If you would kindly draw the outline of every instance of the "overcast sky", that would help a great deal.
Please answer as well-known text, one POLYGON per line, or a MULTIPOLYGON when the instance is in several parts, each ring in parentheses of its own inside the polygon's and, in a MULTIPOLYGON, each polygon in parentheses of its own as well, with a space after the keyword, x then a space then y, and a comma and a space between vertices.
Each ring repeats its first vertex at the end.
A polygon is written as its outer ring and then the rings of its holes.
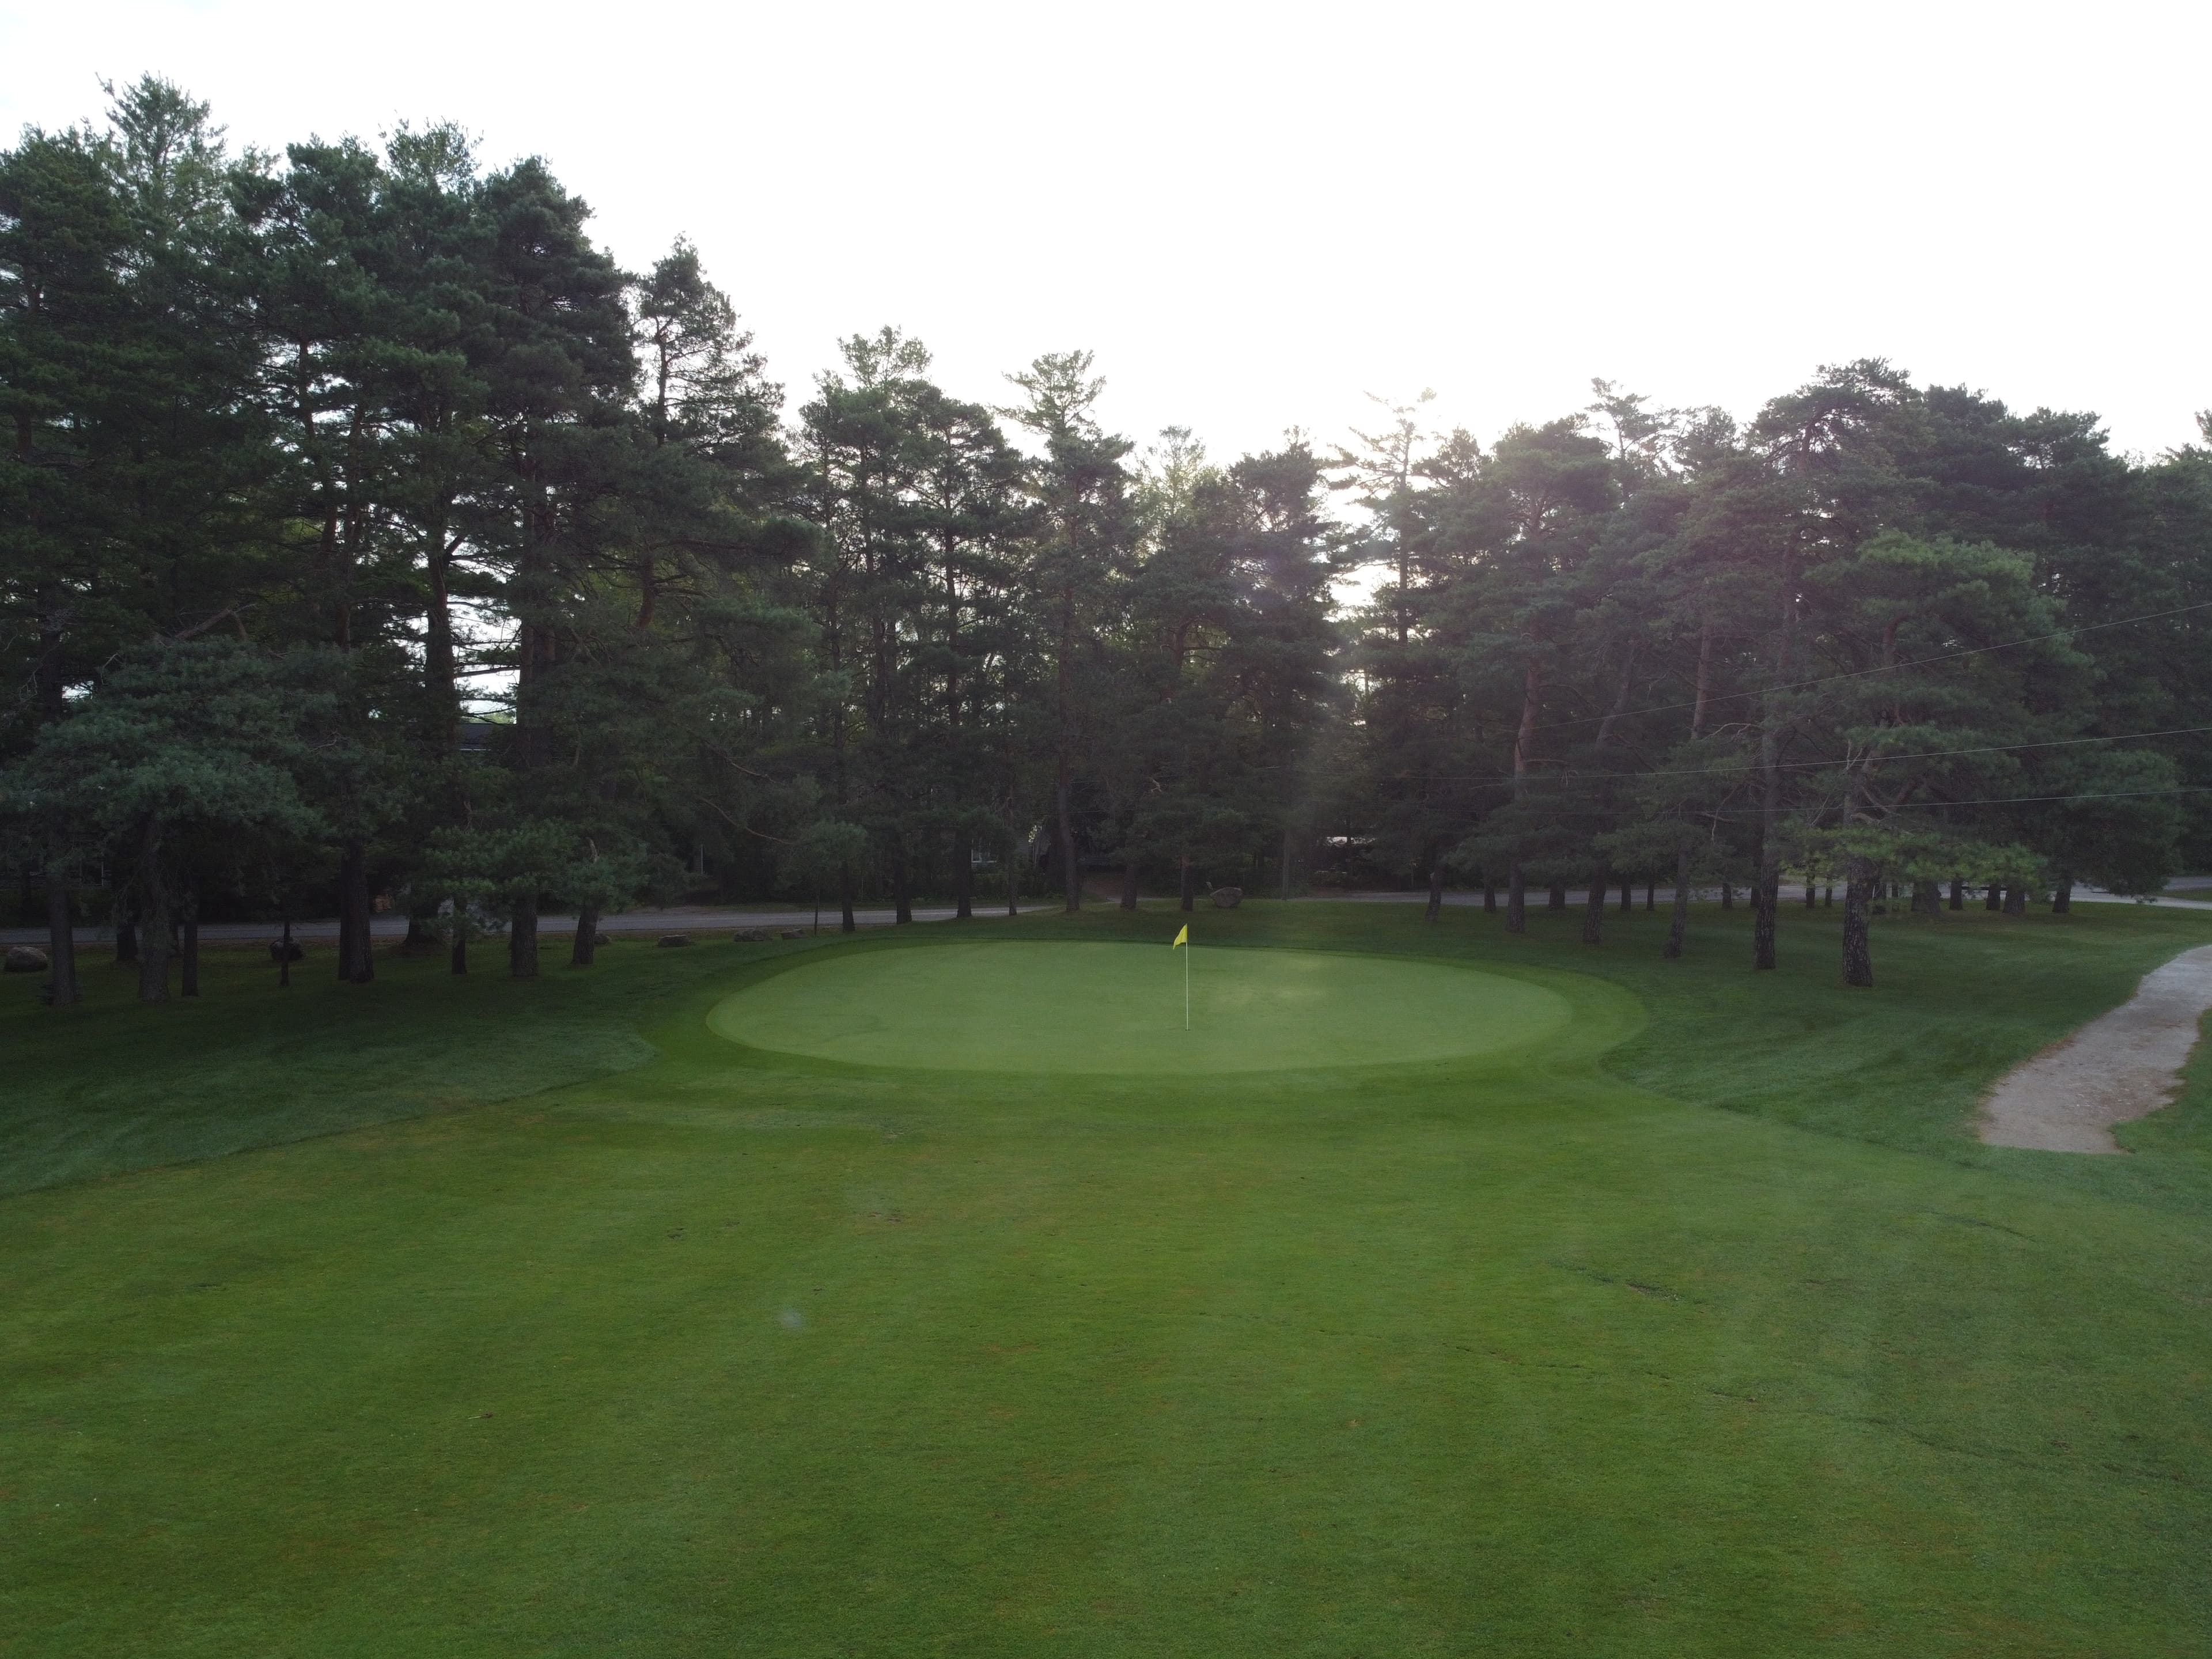
POLYGON ((100 82, 156 70, 211 101, 235 143, 264 146, 448 118, 471 129, 489 164, 536 152, 595 208, 598 237, 634 269, 688 234, 796 397, 848 333, 892 322, 927 342, 951 390, 995 401, 1004 372, 1049 349, 1090 348, 1109 383, 1107 417, 1133 437, 1186 423, 1223 459, 1301 426, 1326 445, 1364 421, 1364 396, 1437 389, 1436 417, 1480 435, 1581 407, 1595 374, 1674 404, 1716 403, 1744 415, 1828 362, 1881 355, 1923 378, 1980 387, 2016 405, 2096 409, 2121 447, 2151 453, 2194 438, 2192 410, 2212 404, 2212 336, 2207 335, 2206 91, 2212 6, 2137 4, 1391 5, 538 4, 0 0, 0 125, 65 125, 100 109, 100 82))

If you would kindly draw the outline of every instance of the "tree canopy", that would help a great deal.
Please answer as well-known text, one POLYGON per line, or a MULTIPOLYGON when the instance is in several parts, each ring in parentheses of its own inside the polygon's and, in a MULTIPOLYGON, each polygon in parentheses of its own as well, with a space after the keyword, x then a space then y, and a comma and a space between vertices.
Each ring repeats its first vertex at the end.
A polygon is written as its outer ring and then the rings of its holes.
POLYGON ((1202 884, 1480 884, 1519 930, 1531 886, 1589 890, 1583 937, 1597 945, 1614 882, 1670 883, 1680 921, 1694 885, 1747 891, 1757 912, 1752 966, 1772 966, 1784 881, 1844 889, 1842 977, 1871 982, 1870 914, 1905 893, 1925 914, 1975 888, 2014 908, 2086 880, 2138 892, 2212 856, 2212 746, 2197 714, 2212 688, 2212 446, 2146 459, 2113 453, 2093 415, 2009 407, 1871 360, 1824 368, 1742 422, 1594 381, 1591 404, 1484 441, 1425 427, 1426 393, 1336 447, 1300 435, 1222 465, 1182 428, 1144 446, 1103 423, 1098 366, 1081 349, 1042 354, 983 401, 939 386, 925 344, 892 327, 853 336, 806 396, 789 400, 690 244, 629 272, 590 238, 591 211, 536 157, 489 169, 453 125, 234 155, 206 105, 155 77, 116 91, 105 125, 26 133, 0 157, 0 641, 14 689, 0 714, 0 835, 58 933, 88 900, 139 941, 143 994, 166 996, 173 920, 321 907, 341 916, 340 975, 368 981, 372 908, 400 908, 465 969, 471 933, 504 930, 510 972, 535 975, 541 908, 579 913, 572 962, 588 965, 599 915, 650 896, 833 897, 848 929, 860 898, 942 896, 968 915, 982 884, 1084 904, 1087 870, 1193 899, 1202 884))

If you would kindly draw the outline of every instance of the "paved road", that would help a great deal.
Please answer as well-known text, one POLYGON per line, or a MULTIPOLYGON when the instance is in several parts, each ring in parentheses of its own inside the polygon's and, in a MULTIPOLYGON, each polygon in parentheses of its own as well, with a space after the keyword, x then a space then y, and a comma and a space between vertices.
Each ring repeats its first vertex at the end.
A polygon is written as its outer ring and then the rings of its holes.
MULTIPOLYGON (((813 910, 678 907, 662 909, 640 909, 601 918, 600 930, 612 937, 685 933, 703 936, 747 927, 781 929, 813 926, 813 910)), ((276 938, 279 928, 267 922, 204 924, 201 932, 203 944, 258 943, 276 938)), ((294 939, 309 943, 337 940, 338 925, 334 918, 294 922, 294 939)), ((386 914, 372 917, 373 937, 381 941, 398 941, 405 936, 407 920, 404 915, 386 914)), ((19 944, 43 945, 47 936, 45 928, 0 928, 0 946, 19 944)), ((574 933, 575 917, 550 914, 540 918, 541 933, 550 937, 574 933)), ((887 908, 856 910, 855 923, 863 928, 893 926, 895 911, 887 908)), ((112 928, 80 927, 75 931, 79 945, 89 946, 112 939, 112 928)), ((916 922, 946 921, 955 916, 951 906, 915 908, 916 922)), ((835 908, 822 912, 823 930, 833 933, 840 924, 835 908)), ((999 907, 979 903, 978 915, 1004 915, 1002 900, 999 907)), ((1058 908, 1055 903, 1024 905, 1024 912, 1058 908)))
MULTIPOLYGON (((599 927, 609 935, 633 937, 681 932, 706 936, 744 927, 811 928, 813 910, 678 907, 631 911, 603 918, 599 927)), ((275 938, 278 930, 269 923, 205 923, 201 930, 204 945, 256 944, 275 938)), ((1299 896, 1304 902, 1423 903, 1425 891, 1353 891, 1299 896)), ((333 918, 294 922, 294 938, 305 943, 335 942, 338 926, 333 918)), ((386 914, 373 917, 373 935, 380 941, 396 942, 405 934, 406 917, 386 914)), ((43 945, 46 936, 44 928, 0 928, 0 947, 19 944, 43 945)), ((892 926, 895 914, 890 908, 856 910, 856 926, 868 929, 892 926)), ((541 917, 541 933, 549 937, 574 933, 574 916, 550 915, 541 917)), ((2136 900, 2078 886, 2073 896, 2076 902, 2131 903, 2136 900)), ((88 948, 112 939, 112 929, 80 927, 76 931, 77 944, 88 948)), ((1449 890, 1444 903, 1455 907, 1479 906, 1483 899, 1480 891, 1449 890)), ((2167 908, 2212 909, 2212 902, 2166 896, 2156 902, 2167 908)), ((950 907, 916 908, 916 922, 947 921, 955 914, 950 907)), ((2212 878, 2183 878, 2172 884, 2175 891, 2212 889, 2212 878)), ((1024 915, 1058 911, 1058 900, 1024 904, 1024 915)), ((1587 889, 1570 889, 1567 900, 1571 908, 1585 903, 1587 889)), ((1531 908, 1541 908, 1547 901, 1547 889, 1531 888, 1531 908)), ((826 933, 839 926, 836 911, 823 911, 821 922, 826 933)), ((1692 896, 1701 902, 1717 901, 1718 889, 1697 890, 1692 896)), ((1005 914, 997 906, 979 903, 976 914, 986 917, 1005 914)), ((1091 896, 1091 908, 1109 908, 1115 901, 1091 896)), ((1801 902, 1801 890, 1785 890, 1785 903, 1801 902)), ((1660 908, 1671 905, 1671 888, 1660 890, 1660 908)), ((1644 899, 1639 884, 1635 902, 1640 910, 1644 899)))
MULTIPOLYGON (((1419 890, 1408 891, 1361 891, 1301 896, 1309 902, 1388 902, 1425 903, 1428 894, 1419 890)), ((2075 902, 2137 903, 2140 900, 2077 884, 2071 896, 2075 902)), ((2211 902, 2163 895, 2154 902, 2162 908, 2212 910, 2211 902)), ((1449 906, 1480 906, 1484 900, 1480 891, 1447 890, 1443 901, 1449 906)), ((2185 878, 2172 884, 2172 892, 2204 890, 2212 882, 2199 878, 2185 878)), ((1527 900, 1531 908, 1543 908, 1548 902, 1548 888, 1531 885, 1527 900)), ((1802 885, 1785 885, 1782 892, 1785 907, 1802 907, 1802 885)), ((1579 908, 1587 902, 1587 888, 1571 888, 1566 895, 1569 908, 1579 908)), ((1692 890, 1692 897, 1699 902, 1717 902, 1718 888, 1692 890)), ((1672 886, 1662 885, 1657 895, 1658 908, 1662 911, 1672 907, 1672 886)), ((1635 905, 1640 911, 1644 902, 1643 884, 1636 884, 1635 905)), ((1969 908, 1980 908, 1983 902, 1978 893, 1968 900, 1969 908)), ((1739 887, 1736 902, 1747 905, 1747 895, 1739 887)), ((1617 905, 1617 890, 1610 890, 1609 903, 1617 905)), ((1501 888, 1498 902, 1501 910, 1505 900, 1501 888)), ((2047 908, 2047 898, 2038 906, 2047 908)))

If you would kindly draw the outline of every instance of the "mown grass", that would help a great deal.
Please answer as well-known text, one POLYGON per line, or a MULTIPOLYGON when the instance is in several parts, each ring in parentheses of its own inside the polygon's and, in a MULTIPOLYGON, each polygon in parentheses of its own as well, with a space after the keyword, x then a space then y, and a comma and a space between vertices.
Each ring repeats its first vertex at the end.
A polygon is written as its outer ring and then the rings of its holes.
POLYGON ((1340 1073, 1129 1079, 869 1072, 738 1048, 706 1029, 712 1005, 797 951, 926 950, 951 937, 1167 937, 1170 914, 998 922, 820 945, 611 949, 599 969, 522 986, 388 960, 375 987, 268 988, 265 963, 224 964, 199 1003, 141 1012, 99 975, 96 1006, 57 1020, 11 993, 0 1252, 0 1654, 2176 1654, 2205 1652, 2212 1624, 2212 1356, 2206 1068, 2176 1109, 2122 1133, 2136 1156, 2092 1160, 1980 1148, 1966 1130, 1978 1091, 2006 1066, 2124 997, 2147 967, 2212 935, 2212 915, 2131 911, 1885 924, 1870 996, 1836 986, 1832 913, 1787 916, 1782 972, 1748 973, 1741 914, 1703 913, 1687 962, 1657 961, 1658 917, 1616 918, 1601 950, 1547 914, 1517 942, 1477 914, 1317 904, 1202 916, 1210 942, 1432 952, 1566 986, 1583 1013, 1574 1036, 1539 1054, 1340 1073))

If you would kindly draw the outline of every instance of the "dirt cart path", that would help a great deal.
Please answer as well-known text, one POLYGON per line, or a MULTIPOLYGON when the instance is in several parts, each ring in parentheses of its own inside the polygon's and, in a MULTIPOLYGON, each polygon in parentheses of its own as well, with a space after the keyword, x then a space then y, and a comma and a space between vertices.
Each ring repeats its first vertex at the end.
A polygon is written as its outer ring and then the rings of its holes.
POLYGON ((1984 1103, 1980 1139, 1990 1145, 2073 1152, 2115 1153, 2121 1151, 2111 1133, 2111 1125, 2142 1117, 2170 1103, 2198 1034, 2199 1020, 2212 1003, 2212 945, 2188 950, 2144 977, 2135 997, 2010 1073, 1996 1085, 1984 1103))

